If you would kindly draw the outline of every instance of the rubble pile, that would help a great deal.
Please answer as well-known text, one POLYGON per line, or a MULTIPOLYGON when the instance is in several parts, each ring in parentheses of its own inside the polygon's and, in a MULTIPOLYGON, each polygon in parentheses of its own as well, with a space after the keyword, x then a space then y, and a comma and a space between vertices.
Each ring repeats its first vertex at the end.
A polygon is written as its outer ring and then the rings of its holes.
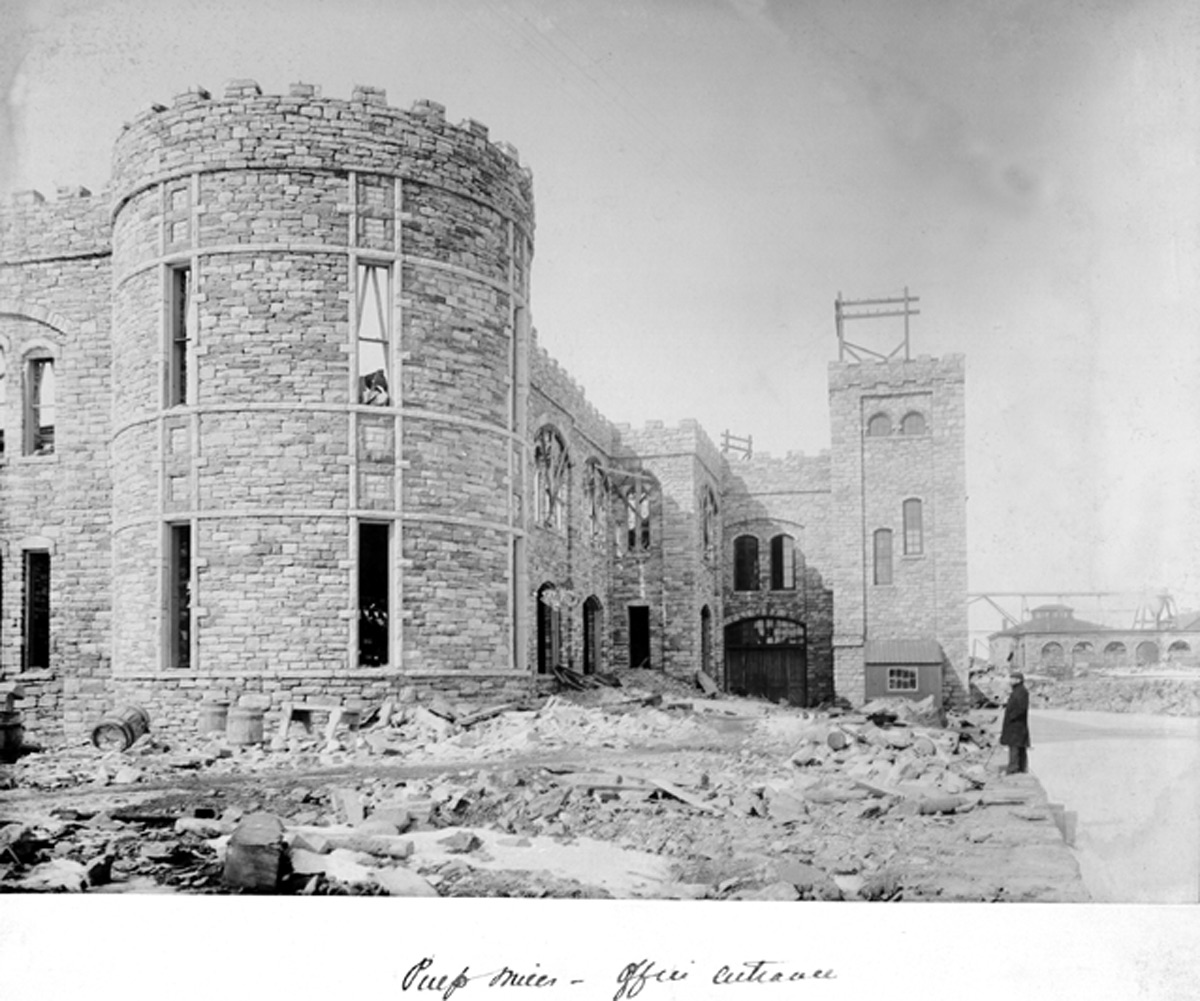
POLYGON ((1055 845, 1073 866, 1035 782, 1000 778, 990 762, 997 712, 975 712, 943 719, 930 702, 879 701, 853 713, 802 711, 748 699, 706 698, 696 689, 647 691, 624 686, 574 691, 522 703, 466 710, 439 700, 367 713, 361 728, 318 732, 302 720, 266 738, 268 746, 230 747, 211 737, 176 741, 151 729, 124 751, 77 745, 27 755, 5 771, 10 789, 0 800, 0 891, 158 892, 821 900, 1078 899, 1069 875, 1024 882, 1004 870, 1027 844, 1055 845), (955 880, 947 875, 984 856, 988 864, 955 880))
POLYGON ((1200 716, 1200 676, 1189 678, 1140 677, 1136 675, 1113 675, 1092 674, 1068 680, 1039 679, 1038 683, 1029 685, 1033 707, 1178 716, 1200 716))

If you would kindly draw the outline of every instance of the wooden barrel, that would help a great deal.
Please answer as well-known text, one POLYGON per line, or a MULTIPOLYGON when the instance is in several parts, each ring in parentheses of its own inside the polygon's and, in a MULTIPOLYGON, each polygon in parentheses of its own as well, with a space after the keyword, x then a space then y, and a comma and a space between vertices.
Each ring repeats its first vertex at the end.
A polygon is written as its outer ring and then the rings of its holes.
POLYGON ((103 750, 126 750, 141 736, 149 731, 149 718, 147 713, 138 706, 127 706, 119 709, 105 718, 93 728, 91 737, 94 745, 103 750))
POLYGON ((256 708, 236 707, 228 710, 226 732, 228 742, 235 745, 244 745, 260 743, 264 740, 264 710, 256 708))
POLYGON ((0 711, 0 761, 13 763, 19 757, 23 743, 24 733, 21 714, 17 711, 0 711))
POLYGON ((228 700, 213 699, 207 700, 201 704, 199 713, 198 728, 201 735, 215 732, 222 733, 226 731, 230 705, 228 700))

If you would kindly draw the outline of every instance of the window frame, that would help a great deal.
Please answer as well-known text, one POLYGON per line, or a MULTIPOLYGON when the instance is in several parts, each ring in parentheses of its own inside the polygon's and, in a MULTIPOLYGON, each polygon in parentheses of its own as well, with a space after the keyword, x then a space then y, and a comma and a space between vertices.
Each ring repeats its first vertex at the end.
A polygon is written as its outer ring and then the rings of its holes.
POLYGON ((919 671, 916 667, 900 666, 887 666, 887 692, 919 692, 919 671), (902 675, 906 683, 901 685, 899 682, 902 675), (911 681, 911 685, 906 682, 911 681))
POLYGON ((911 410, 902 417, 900 424, 900 434, 904 436, 913 437, 926 435, 928 432, 928 422, 924 413, 918 410, 911 410), (915 430, 910 429, 910 421, 914 418, 920 422, 920 426, 915 430))
POLYGON ((22 601, 21 672, 48 671, 51 665, 53 603, 52 599, 53 575, 53 560, 49 549, 40 547, 22 550, 22 601), (44 605, 35 603, 35 589, 34 585, 35 563, 40 566, 44 562, 45 585, 36 589, 38 595, 44 593, 44 605))
POLYGON ((193 648, 195 633, 194 577, 195 569, 195 530, 191 521, 169 522, 166 527, 167 558, 164 562, 164 593, 166 641, 163 645, 164 667, 169 670, 191 671, 193 664, 193 648))
POLYGON ((370 406, 395 406, 394 389, 393 328, 394 272, 393 262, 367 256, 355 256, 354 261, 354 299, 353 349, 356 384, 355 404, 370 406), (374 291, 373 301, 379 327, 379 337, 364 336, 364 321, 369 289, 374 291), (364 373, 364 347, 368 345, 375 345, 383 357, 382 367, 364 373), (382 371, 382 382, 376 377, 382 371), (382 290, 379 279, 382 274, 382 290))
POLYGON ((770 591, 796 591, 795 538, 788 533, 779 533, 770 539, 770 591))
POLYGON ((193 405, 194 401, 194 388, 192 382, 194 366, 195 296, 195 276, 190 261, 168 264, 166 270, 166 343, 165 408, 193 405))
POLYGON ((872 563, 873 569, 873 585, 878 586, 891 586, 894 582, 894 562, 893 531, 888 528, 878 528, 873 533, 872 563), (880 545, 886 541, 886 548, 880 545))
POLYGON ((54 455, 56 450, 57 391, 56 360, 53 354, 43 349, 33 349, 24 356, 23 419, 23 433, 22 454, 27 457, 44 457, 54 455), (41 395, 46 384, 46 371, 48 371, 55 396, 53 403, 48 406, 55 421, 47 425, 42 425, 42 418, 47 407, 42 401, 41 395), (48 440, 43 438, 43 427, 48 428, 50 432, 48 440))
POLYGON ((704 485, 699 503, 702 553, 704 559, 715 563, 719 549, 719 506, 714 492, 710 486, 704 485))
POLYGON ((358 625, 354 655, 355 665, 360 668, 387 668, 393 659, 393 594, 392 577, 394 534, 392 521, 363 518, 356 521, 357 544, 355 590, 356 612, 358 625), (382 645, 382 657, 368 657, 365 648, 364 624, 370 611, 364 601, 365 579, 368 567, 363 555, 365 551, 374 554, 377 561, 381 549, 383 553, 380 579, 382 588, 370 588, 374 593, 368 596, 377 601, 374 612, 383 618, 374 634, 380 638, 382 645), (379 539, 367 540, 367 534, 380 533, 384 545, 379 545, 379 539), (382 595, 381 612, 378 601, 380 591, 382 595))
POLYGON ((534 510, 535 523, 540 527, 564 534, 568 529, 570 486, 570 456, 566 441, 561 432, 553 424, 543 424, 534 436, 533 460, 534 510))
POLYGON ((919 556, 924 555, 923 501, 919 498, 906 498, 902 504, 903 546, 903 556, 919 556))
POLYGON ((865 430, 867 437, 875 438, 890 437, 893 432, 891 417, 885 412, 880 411, 875 413, 867 420, 865 430), (881 431, 875 429, 880 427, 886 427, 881 431), (879 424, 881 420, 885 424, 879 424))
POLYGON ((759 538, 751 533, 742 533, 733 539, 733 590, 737 592, 756 592, 761 590, 761 570, 759 538))
POLYGON ((615 528, 616 542, 622 551, 635 556, 648 554, 652 547, 653 499, 655 484, 649 479, 640 475, 631 478, 630 482, 618 490, 624 514, 623 525, 619 521, 615 528))

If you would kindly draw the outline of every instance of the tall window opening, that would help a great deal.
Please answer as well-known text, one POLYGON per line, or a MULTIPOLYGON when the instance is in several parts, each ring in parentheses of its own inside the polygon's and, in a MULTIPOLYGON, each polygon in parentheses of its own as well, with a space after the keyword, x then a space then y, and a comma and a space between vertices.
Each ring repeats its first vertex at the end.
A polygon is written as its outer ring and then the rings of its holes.
POLYGON ((758 539, 750 535, 741 535, 734 540, 734 590, 747 591, 760 590, 760 576, 758 546, 758 539))
POLYGON ((5 454, 5 434, 7 419, 7 362, 5 352, 0 349, 0 458, 5 454))
POLYGON ((892 531, 888 529, 875 530, 873 539, 874 545, 873 561, 874 565, 874 585, 890 585, 893 581, 892 540, 892 531))
POLYGON ((25 431, 24 454, 29 455, 51 455, 55 449, 55 423, 56 417, 54 361, 47 357, 33 357, 27 362, 25 412, 25 431))
POLYGON ((638 478, 622 490, 621 495, 625 510, 625 548, 630 552, 649 551, 651 543, 651 486, 649 481, 638 478))
POLYGON ((535 515, 537 524, 558 531, 565 531, 567 526, 567 512, 569 459, 564 440, 556 429, 546 424, 539 430, 535 439, 534 461, 535 515))
POLYGON ((585 494, 585 514, 586 528, 590 537, 602 536, 606 528, 606 520, 609 501, 609 489, 608 480, 598 462, 593 459, 588 462, 586 469, 585 494))
POLYGON ((905 555, 919 555, 923 553, 923 520, 922 501, 918 499, 908 499, 903 502, 904 550, 905 555))
POLYGON ((24 670, 48 669, 50 665, 50 600, 51 568, 49 552, 42 550, 29 550, 24 553, 24 565, 23 652, 22 665, 24 670))
POLYGON ((390 339, 391 270, 390 265, 360 261, 357 266, 356 279, 356 344, 359 385, 359 402, 368 405, 385 406, 391 404, 390 339))
POLYGON ((771 539, 771 590, 795 590, 795 569, 794 540, 790 535, 780 534, 771 539))
POLYGON ((650 610, 648 606, 628 606, 630 666, 634 668, 649 668, 651 664, 650 635, 650 610))
POLYGON ((602 604, 595 595, 588 597, 583 606, 583 662, 584 674, 594 674, 599 670, 601 650, 600 638, 601 634, 602 604))
POLYGON ((191 585, 192 563, 192 532, 190 523, 169 525, 167 570, 168 576, 166 592, 167 600, 168 643, 167 648, 168 668, 189 669, 191 664, 192 616, 191 585))
POLYGON ((711 488, 706 486, 703 490, 700 503, 701 541, 704 558, 710 561, 716 561, 719 543, 718 536, 718 508, 715 496, 711 488))
POLYGON ((537 642, 538 674, 549 674, 555 667, 562 666, 562 622, 560 597, 556 587, 550 583, 545 583, 537 592, 537 642))
POLYGON ((709 606, 705 605, 701 610, 701 637, 701 654, 700 661, 701 669, 705 674, 712 675, 711 661, 712 657, 712 614, 709 606))
POLYGON ((169 286, 168 291, 169 314, 168 327, 169 344, 168 381, 168 406, 186 405, 192 402, 191 398, 189 369, 192 350, 192 314, 193 288, 191 268, 187 266, 179 266, 168 269, 169 286))
POLYGON ((901 423, 901 433, 904 435, 922 435, 926 433, 926 423, 924 415, 919 412, 914 411, 905 415, 901 423))
POLYGON ((384 666, 389 662, 390 552, 390 525, 386 523, 363 522, 359 524, 358 553, 358 598, 359 610, 358 657, 361 666, 384 666))

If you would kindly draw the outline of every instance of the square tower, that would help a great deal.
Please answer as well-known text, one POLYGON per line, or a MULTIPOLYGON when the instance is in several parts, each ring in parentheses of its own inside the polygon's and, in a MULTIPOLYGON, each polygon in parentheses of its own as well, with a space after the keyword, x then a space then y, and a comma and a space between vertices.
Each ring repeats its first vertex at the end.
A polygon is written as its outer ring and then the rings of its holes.
POLYGON ((831 509, 835 687, 839 695, 857 703, 877 697, 903 695, 922 697, 936 690, 939 701, 962 702, 967 689, 968 651, 967 614, 964 359, 960 354, 945 357, 830 363, 829 381, 831 424, 831 509))

